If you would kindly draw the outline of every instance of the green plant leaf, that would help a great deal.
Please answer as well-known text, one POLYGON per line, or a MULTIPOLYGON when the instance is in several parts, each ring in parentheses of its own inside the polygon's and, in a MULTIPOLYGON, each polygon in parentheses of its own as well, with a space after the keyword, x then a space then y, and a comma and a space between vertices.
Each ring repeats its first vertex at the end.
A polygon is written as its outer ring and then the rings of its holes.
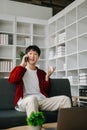
POLYGON ((23 51, 20 51, 19 54, 21 61, 22 59, 25 54, 23 51))
POLYGON ((41 125, 45 122, 45 118, 42 112, 32 112, 29 117, 28 116, 26 120, 28 125, 35 126, 41 125))

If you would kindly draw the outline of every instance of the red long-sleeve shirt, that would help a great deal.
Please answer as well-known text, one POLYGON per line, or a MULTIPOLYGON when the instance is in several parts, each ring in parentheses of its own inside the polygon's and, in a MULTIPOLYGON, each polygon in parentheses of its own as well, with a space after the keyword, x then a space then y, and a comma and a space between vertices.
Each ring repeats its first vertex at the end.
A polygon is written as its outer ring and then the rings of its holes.
MULTIPOLYGON (((26 71, 26 68, 25 68, 21 66, 16 66, 11 72, 9 78, 9 82, 15 84, 16 84, 16 92, 14 102, 14 104, 15 106, 20 98, 21 96, 23 99, 23 79, 22 79, 26 71)), ((45 77, 46 73, 42 70, 38 68, 37 69, 37 74, 39 82, 40 92, 47 97, 48 97, 48 93, 50 88, 50 80, 46 81, 45 82, 45 77)))

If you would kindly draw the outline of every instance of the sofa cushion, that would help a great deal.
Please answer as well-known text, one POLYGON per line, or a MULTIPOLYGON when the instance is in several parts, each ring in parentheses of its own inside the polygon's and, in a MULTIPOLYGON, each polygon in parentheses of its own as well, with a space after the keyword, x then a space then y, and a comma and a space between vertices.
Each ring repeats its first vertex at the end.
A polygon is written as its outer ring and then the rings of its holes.
POLYGON ((47 123, 56 122, 58 118, 58 111, 42 111, 45 117, 45 122, 47 123))
POLYGON ((52 86, 49 92, 49 97, 54 96, 62 95, 66 95, 66 96, 70 97, 71 101, 72 104, 71 90, 70 85, 70 83, 68 79, 52 79, 51 82, 51 86, 52 86))
POLYGON ((15 85, 9 83, 8 80, 9 79, 0 79, 0 110, 10 109, 14 109, 14 100, 15 92, 16 88, 15 85))

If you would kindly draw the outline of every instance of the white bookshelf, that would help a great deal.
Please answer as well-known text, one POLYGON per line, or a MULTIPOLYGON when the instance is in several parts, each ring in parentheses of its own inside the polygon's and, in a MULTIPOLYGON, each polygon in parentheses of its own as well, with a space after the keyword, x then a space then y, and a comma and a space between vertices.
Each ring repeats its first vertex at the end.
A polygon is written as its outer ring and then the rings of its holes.
POLYGON ((34 19, 31 19, 26 17, 22 17, 8 16, 0 15, 0 74, 0 78, 3 77, 8 77, 10 72, 14 66, 19 65, 21 61, 19 56, 20 52, 21 51, 25 52, 25 48, 30 45, 34 44, 39 46, 41 49, 41 56, 37 64, 38 67, 45 70, 46 66, 46 54, 47 56, 46 46, 47 38, 46 40, 47 32, 47 21, 45 20, 36 20, 36 23, 34 19))
MULTIPOLYGON (((71 4, 58 14, 48 20, 48 38, 49 40, 48 45, 48 55, 53 52, 57 53, 56 54, 56 59, 55 57, 55 53, 48 61, 48 66, 49 64, 55 66, 56 66, 55 76, 54 74, 53 77, 54 78, 67 78, 70 80, 72 96, 81 95, 81 89, 83 88, 87 89, 87 85, 86 82, 87 80, 85 76, 83 77, 85 78, 80 79, 80 75, 84 73, 86 74, 87 72, 87 59, 86 61, 87 53, 87 0, 77 0, 71 4), (60 47, 62 48, 63 45, 65 48, 65 54, 63 53, 64 51, 63 49, 60 49, 60 56, 58 56, 58 47, 62 46, 60 47), (52 40, 51 45, 50 43, 50 39, 55 39, 56 36, 56 41, 52 40), (65 37, 64 39, 63 33, 65 33, 65 37)), ((87 104, 87 102, 83 100, 81 103, 83 102, 83 103, 87 104)), ((87 94, 85 91, 85 96, 87 96, 87 94)), ((84 91, 83 89, 82 91, 84 91)), ((80 100, 79 101, 80 103, 80 100)))

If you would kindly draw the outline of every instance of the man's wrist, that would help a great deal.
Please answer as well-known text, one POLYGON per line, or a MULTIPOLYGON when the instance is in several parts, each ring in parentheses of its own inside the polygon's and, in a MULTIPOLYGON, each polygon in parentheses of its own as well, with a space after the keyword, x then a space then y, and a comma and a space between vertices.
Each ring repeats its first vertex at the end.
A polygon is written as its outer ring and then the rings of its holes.
POLYGON ((20 66, 25 67, 25 64, 20 64, 20 66))
POLYGON ((47 74, 45 77, 46 82, 47 81, 49 80, 49 76, 47 74))

